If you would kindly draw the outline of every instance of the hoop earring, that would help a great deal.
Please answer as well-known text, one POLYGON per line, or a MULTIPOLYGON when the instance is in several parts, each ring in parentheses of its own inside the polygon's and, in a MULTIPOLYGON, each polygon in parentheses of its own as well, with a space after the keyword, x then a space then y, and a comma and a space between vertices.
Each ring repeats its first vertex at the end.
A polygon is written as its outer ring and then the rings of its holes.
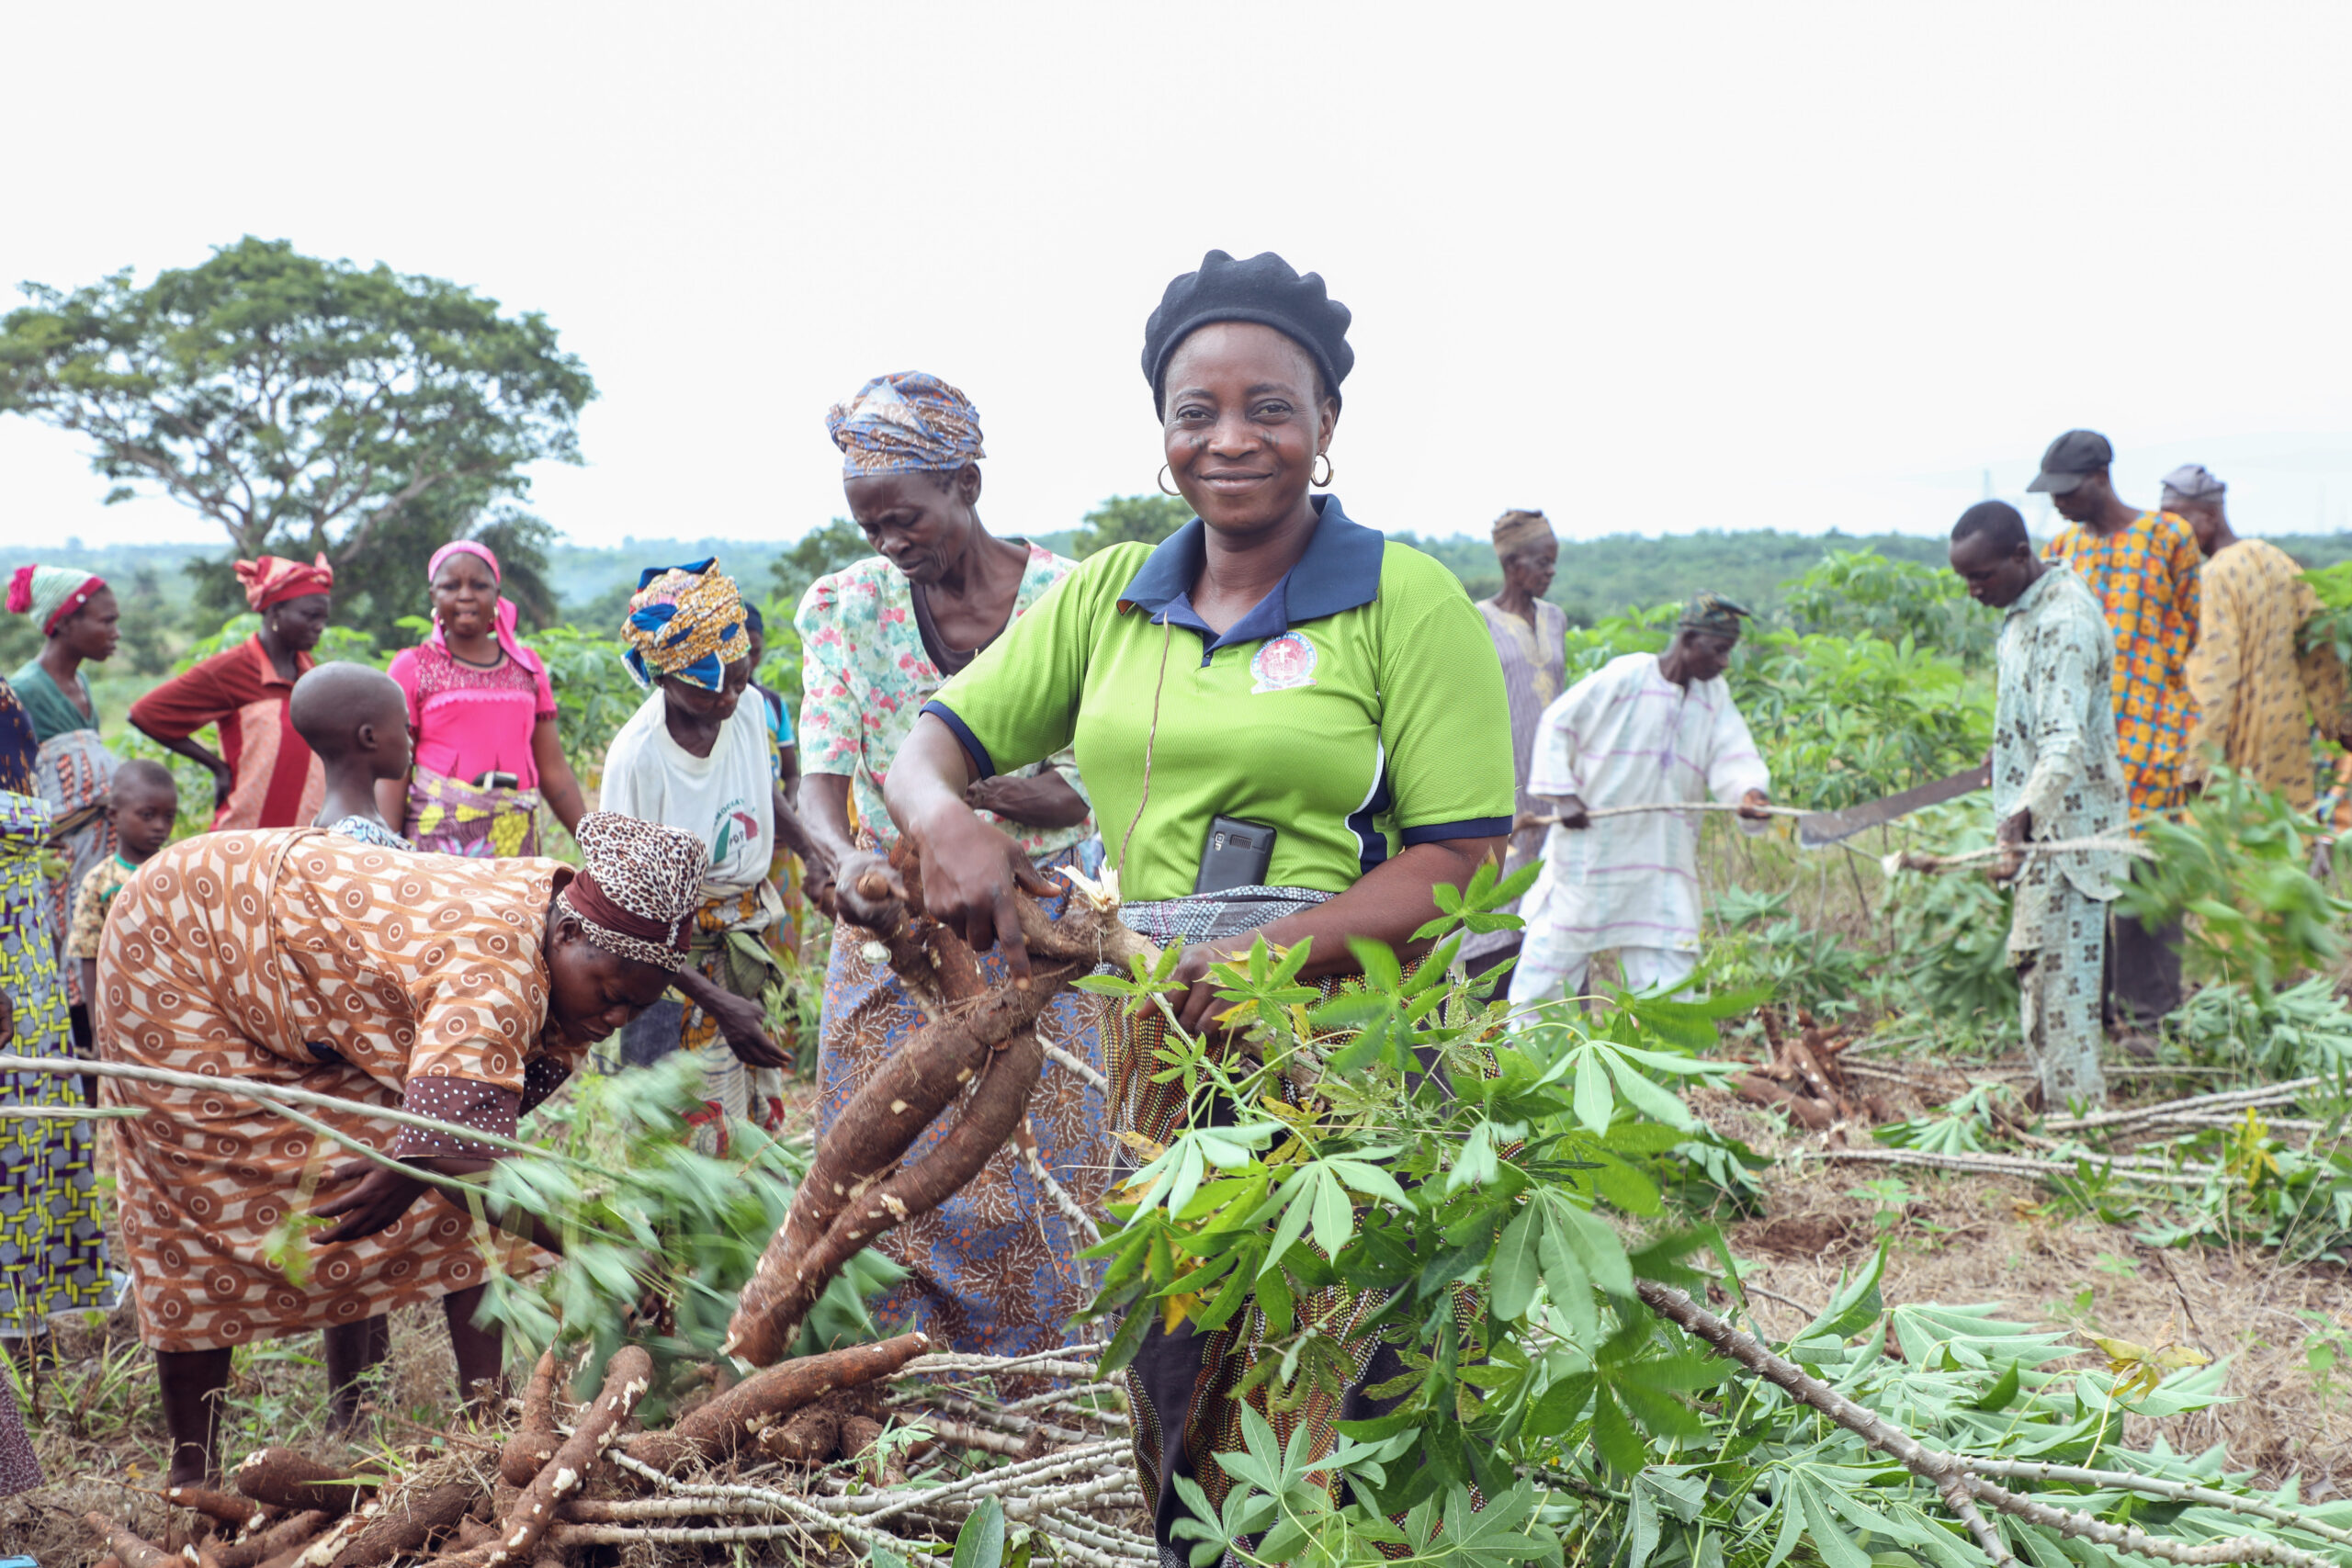
POLYGON ((1162 493, 1181 499, 1182 491, 1170 489, 1168 480, 1172 477, 1169 465, 1163 462, 1158 479, 1158 485, 1162 493))
POLYGON ((1311 478, 1312 484, 1319 488, 1328 488, 1332 482, 1335 473, 1335 468, 1327 453, 1317 453, 1317 457, 1324 466, 1324 472, 1320 478, 1311 478))

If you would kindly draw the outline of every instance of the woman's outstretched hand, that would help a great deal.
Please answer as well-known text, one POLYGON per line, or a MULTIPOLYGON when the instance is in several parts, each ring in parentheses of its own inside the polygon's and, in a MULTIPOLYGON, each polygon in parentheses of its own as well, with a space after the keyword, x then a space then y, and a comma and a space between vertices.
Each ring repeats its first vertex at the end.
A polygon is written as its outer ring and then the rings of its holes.
POLYGON ((764 1011, 756 1002, 719 989, 715 995, 700 1003, 709 1011, 732 1052, 742 1064, 754 1068, 788 1069, 792 1061, 766 1033, 764 1011))
MULTIPOLYGON (((340 1219, 341 1223, 311 1237, 314 1246, 358 1240, 390 1227, 405 1214, 429 1185, 423 1175, 356 1158, 334 1168, 321 1184, 349 1189, 314 1206, 309 1213, 316 1218, 340 1219)), ((455 1177, 467 1176, 488 1168, 492 1162, 485 1157, 437 1156, 408 1160, 415 1172, 455 1177)))
POLYGON ((389 1228, 402 1217, 423 1193, 427 1184, 421 1177, 364 1160, 352 1160, 334 1168, 322 1184, 346 1188, 341 1194, 318 1204, 310 1211, 313 1217, 342 1222, 312 1237, 315 1246, 359 1240, 389 1228))

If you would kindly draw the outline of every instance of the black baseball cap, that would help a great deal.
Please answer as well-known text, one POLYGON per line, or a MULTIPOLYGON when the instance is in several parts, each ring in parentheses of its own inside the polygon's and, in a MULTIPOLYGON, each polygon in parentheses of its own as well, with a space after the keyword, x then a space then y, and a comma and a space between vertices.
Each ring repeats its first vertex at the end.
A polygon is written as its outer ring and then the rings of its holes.
POLYGON ((2041 461, 2041 473, 2027 486, 2028 491, 2064 495, 2077 488, 2086 475, 2109 468, 2113 460, 2112 447, 2106 437, 2097 432, 2077 429, 2066 432, 2050 445, 2041 461))

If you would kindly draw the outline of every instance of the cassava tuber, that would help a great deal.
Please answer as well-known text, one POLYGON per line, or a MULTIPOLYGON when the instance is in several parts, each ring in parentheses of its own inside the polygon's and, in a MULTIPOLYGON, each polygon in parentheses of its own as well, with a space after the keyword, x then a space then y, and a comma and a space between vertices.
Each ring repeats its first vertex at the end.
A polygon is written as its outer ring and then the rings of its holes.
POLYGON ((332 1517, 327 1511, 315 1509, 294 1513, 242 1540, 232 1543, 209 1542, 199 1551, 199 1568, 254 1568, 287 1551, 289 1548, 305 1546, 322 1531, 332 1517))
POLYGON ((477 1493, 474 1483, 460 1480, 382 1500, 361 1529, 343 1545, 332 1561, 332 1568, 375 1568, 424 1547, 435 1534, 454 1527, 464 1517, 477 1493))
POLYGON ((626 1446, 630 1458, 664 1472, 694 1459, 719 1460, 731 1456, 747 1438, 754 1438, 792 1413, 837 1390, 857 1387, 893 1374, 933 1348, 933 1342, 921 1331, 786 1361, 763 1371, 707 1403, 670 1429, 638 1434, 626 1446))
POLYGON ((231 1530, 241 1529, 261 1512, 261 1506, 248 1498, 195 1485, 172 1485, 164 1494, 167 1501, 199 1513, 231 1530))
POLYGON ((643 1348, 632 1345, 618 1349, 608 1364, 605 1384, 597 1398, 579 1414, 573 1431, 520 1497, 501 1526, 501 1537, 486 1558, 486 1568, 531 1560, 548 1526, 553 1523, 558 1503, 581 1490, 651 1382, 651 1358, 643 1348))
POLYGON ((254 1501, 297 1512, 317 1510, 335 1516, 346 1511, 382 1483, 379 1475, 356 1473, 350 1467, 329 1464, 288 1448, 268 1447, 253 1451, 239 1466, 232 1480, 238 1491, 254 1501))
POLYGON ((790 1462, 814 1464, 829 1461, 839 1448, 840 1418, 837 1413, 821 1405, 809 1405, 793 1413, 781 1423, 768 1427, 758 1436, 761 1448, 771 1457, 790 1462))
MULTIPOLYGON (((904 888, 903 899, 885 905, 876 925, 894 968, 918 992, 935 987, 944 1004, 867 1079, 820 1142, 808 1174, 739 1300, 725 1350, 754 1364, 770 1364, 786 1352, 804 1317, 843 1264, 885 1232, 936 1207, 974 1178, 1021 1122, 1043 1066, 1043 1052, 1032 1031, 1046 1004, 1093 964, 1157 956, 1149 942, 1117 921, 1115 908, 1074 892, 1057 920, 1024 891, 1014 895, 1023 942, 1033 954, 1045 959, 1025 985, 984 989, 977 956, 956 933, 922 916, 922 868, 906 840, 891 857, 904 888), (913 1166, 900 1167, 908 1151, 960 1098, 965 1101, 957 1121, 913 1166)), ((855 890, 871 903, 893 893, 888 878, 870 872, 855 890)))
POLYGON ((181 1560, 149 1542, 128 1529, 94 1511, 84 1516, 85 1525, 106 1544, 108 1551, 126 1568, 175 1568, 181 1560))
POLYGON ((500 1473, 508 1483, 519 1487, 528 1485, 555 1453, 558 1445, 554 1412, 555 1390, 560 1363, 552 1346, 541 1354, 526 1384, 519 1426, 501 1454, 500 1473))

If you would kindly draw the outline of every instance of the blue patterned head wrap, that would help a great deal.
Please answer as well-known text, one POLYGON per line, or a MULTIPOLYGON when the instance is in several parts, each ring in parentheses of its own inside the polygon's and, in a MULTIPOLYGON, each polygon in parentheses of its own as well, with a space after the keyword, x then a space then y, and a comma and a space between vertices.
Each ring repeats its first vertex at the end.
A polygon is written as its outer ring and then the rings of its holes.
POLYGON ((640 686, 651 687, 660 676, 673 676, 713 692, 723 688, 725 666, 750 654, 742 603, 735 581, 716 570, 715 557, 682 566, 645 569, 630 602, 622 632, 631 646, 624 660, 640 686))
POLYGON ((866 382, 854 398, 831 407, 826 418, 829 434, 844 454, 843 479, 903 472, 956 472, 968 461, 985 457, 978 414, 970 400, 957 389, 927 373, 914 371, 879 377, 866 382))

